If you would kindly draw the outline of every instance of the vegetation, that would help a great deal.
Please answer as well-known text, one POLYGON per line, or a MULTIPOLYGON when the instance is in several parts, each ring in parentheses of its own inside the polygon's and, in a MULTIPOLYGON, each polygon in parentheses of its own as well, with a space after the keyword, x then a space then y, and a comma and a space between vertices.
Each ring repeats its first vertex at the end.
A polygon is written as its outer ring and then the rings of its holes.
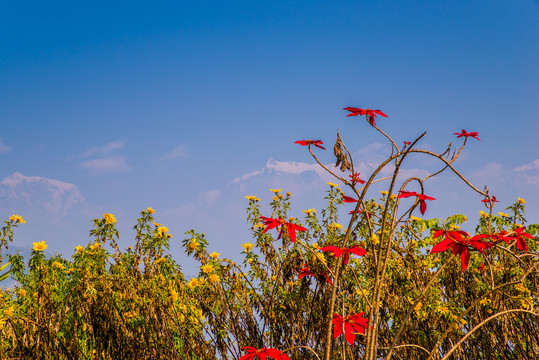
MULTIPOLYGON (((367 178, 362 180, 339 133, 334 148, 337 172, 321 163, 313 151, 324 151, 321 140, 300 140, 317 162, 336 179, 325 192, 326 208, 302 210, 302 217, 291 217, 291 194, 275 188, 267 211, 262 211, 259 197, 247 196, 247 216, 254 238, 243 245, 242 262, 221 258, 217 252, 209 253, 205 234, 190 230, 182 244, 186 252, 200 263, 200 276, 188 280, 168 252, 172 236, 166 227, 155 222, 153 208, 142 211, 135 227, 137 233, 133 247, 119 249, 115 217, 109 213, 93 221, 92 240, 85 246, 77 246, 70 260, 58 255, 46 258, 44 242, 35 243, 28 262, 19 254, 9 255, 10 274, 17 282, 16 288, 0 290, 0 359, 256 359, 265 357, 279 359, 531 359, 539 357, 539 306, 538 245, 539 225, 525 226, 525 201, 520 198, 506 209, 507 213, 494 213, 496 198, 473 186, 453 166, 469 138, 477 138, 477 133, 464 131, 455 134, 464 140, 460 148, 438 154, 415 147, 424 134, 401 147, 375 125, 376 114, 386 116, 379 110, 348 108, 352 116, 365 115, 368 123, 390 141, 393 153, 367 178), (468 218, 458 214, 442 219, 424 219, 417 217, 435 198, 424 194, 424 182, 444 171, 454 171, 472 190, 484 196, 484 207, 473 237, 459 228, 468 218), (442 168, 425 178, 409 178, 396 187, 404 159, 412 153, 439 159, 442 168), (387 181, 387 190, 371 195, 372 184, 387 181), (385 166, 393 166, 393 175, 385 179, 379 176, 385 166)), ((4 223, 0 236, 0 265, 13 237, 14 229, 25 221, 16 214, 4 223)))

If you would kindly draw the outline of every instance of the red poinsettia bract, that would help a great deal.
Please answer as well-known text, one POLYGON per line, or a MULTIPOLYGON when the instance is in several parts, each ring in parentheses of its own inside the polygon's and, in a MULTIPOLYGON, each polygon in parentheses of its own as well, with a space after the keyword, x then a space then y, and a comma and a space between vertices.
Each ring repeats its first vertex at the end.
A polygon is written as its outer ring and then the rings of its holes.
POLYGON ((492 203, 492 204, 496 202, 500 202, 495 198, 497 197, 493 196, 491 198, 487 198, 480 201, 486 204, 492 203))
POLYGON ((334 324, 334 332, 333 337, 336 338, 341 335, 344 328, 344 332, 346 340, 352 346, 355 340, 356 334, 360 334, 363 335, 368 325, 368 319, 361 317, 364 313, 362 312, 344 317, 338 314, 333 314, 332 324, 334 324))
POLYGON ((436 200, 435 198, 424 195, 423 194, 419 194, 415 192, 411 192, 400 190, 400 195, 399 193, 398 198, 406 198, 411 196, 415 196, 419 199, 420 205, 420 211, 423 216, 426 210, 426 204, 425 200, 436 200))
MULTIPOLYGON (((298 277, 298 280, 306 276, 312 276, 316 278, 317 276, 313 273, 312 273, 309 268, 305 263, 303 268, 302 268, 300 273, 298 277)), ((319 273, 320 276, 326 279, 327 282, 331 285, 332 285, 332 281, 326 273, 319 273)))
POLYGON ((290 360, 290 358, 284 353, 276 349, 272 348, 266 348, 268 347, 258 349, 249 346, 247 347, 242 347, 242 349, 247 351, 247 354, 243 355, 239 360, 253 360, 257 358, 261 360, 266 360, 267 357, 270 357, 276 360, 290 360))
POLYGON ((511 240, 516 240, 516 245, 519 250, 527 252, 528 248, 525 238, 531 239, 535 238, 532 235, 524 232, 525 227, 520 227, 511 232, 501 231, 497 233, 491 234, 482 234, 474 236, 474 238, 483 239, 488 238, 495 241, 504 241, 508 246, 511 240))
POLYGON ((461 133, 453 133, 458 136, 457 137, 457 138, 464 137, 469 138, 467 137, 472 137, 480 141, 480 139, 476 136, 478 136, 478 132, 471 132, 469 133, 464 130, 463 129, 461 133))
POLYGON ((354 254, 360 256, 366 255, 367 251, 359 245, 355 245, 349 248, 341 248, 334 246, 326 246, 321 248, 322 251, 333 252, 334 256, 339 257, 343 254, 344 254, 344 264, 347 264, 349 259, 349 254, 354 254))
POLYGON ((356 199, 348 196, 344 196, 343 194, 342 199, 342 201, 345 203, 353 203, 359 201, 356 199))
POLYGON ((353 175, 349 175, 349 176, 351 179, 352 184, 360 183, 361 184, 365 184, 365 181, 359 178, 360 173, 354 173, 353 175))
POLYGON ((321 146, 324 143, 320 140, 300 140, 293 142, 302 146, 313 145, 317 147, 325 150, 325 148, 321 146))
POLYGON ((351 113, 346 116, 351 116, 366 115, 368 121, 372 126, 376 126, 375 121, 374 119, 379 115, 383 116, 384 117, 389 117, 380 110, 364 109, 352 107, 347 107, 343 109, 346 110, 350 112, 351 113))
POLYGON ((281 229, 278 236, 277 240, 281 238, 284 229, 286 228, 287 233, 293 243, 295 243, 296 239, 296 231, 307 231, 306 228, 296 224, 291 223, 286 221, 281 218, 269 218, 262 216, 258 217, 261 219, 266 227, 263 232, 264 234, 268 230, 276 227, 281 226, 281 229))
POLYGON ((484 250, 492 246, 476 237, 470 238, 469 234, 460 230, 449 231, 443 230, 439 230, 434 233, 433 238, 437 238, 444 235, 444 240, 435 245, 431 250, 430 253, 436 253, 443 252, 449 249, 451 249, 454 255, 460 254, 461 257, 462 271, 465 271, 468 265, 470 256, 470 249, 479 251, 484 254, 485 254, 484 250))

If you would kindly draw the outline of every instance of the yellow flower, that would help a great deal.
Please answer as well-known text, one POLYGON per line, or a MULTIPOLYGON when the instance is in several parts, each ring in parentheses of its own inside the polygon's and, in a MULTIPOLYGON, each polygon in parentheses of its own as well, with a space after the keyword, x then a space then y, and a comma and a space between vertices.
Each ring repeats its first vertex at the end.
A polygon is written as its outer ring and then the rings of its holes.
POLYGON ((212 283, 212 284, 220 281, 220 276, 216 274, 211 274, 208 278, 209 282, 212 283))
POLYGON ((247 260, 247 263, 252 264, 253 263, 253 259, 251 258, 247 260))
POLYGON ((75 248, 77 252, 77 253, 82 254, 84 251, 84 247, 83 247, 80 245, 76 246, 75 248))
POLYGON ((191 250, 195 250, 200 244, 196 239, 192 239, 188 246, 189 249, 191 250))
POLYGON ((331 188, 338 187, 338 185, 334 183, 328 182, 327 181, 327 186, 328 184, 331 188))
POLYGON ((90 245, 90 249, 93 251, 97 250, 101 245, 101 243, 96 243, 92 245, 90 245))
POLYGON ((146 213, 147 211, 150 215, 151 214, 155 213, 155 211, 152 207, 148 207, 146 210, 146 213))
POLYGON ((179 297, 177 292, 173 289, 169 289, 169 292, 173 302, 176 302, 177 301, 179 297))
POLYGON ((502 217, 507 217, 510 215, 500 212, 498 212, 499 216, 502 217))
POLYGON ((318 250, 319 248, 320 250, 320 245, 319 247, 318 243, 313 243, 312 246, 313 248, 318 250))
POLYGON ((340 229, 344 226, 340 224, 333 222, 335 223, 333 223, 326 225, 330 228, 333 228, 340 229))
POLYGON ((305 213, 310 216, 314 215, 316 212, 316 211, 313 207, 312 209, 304 210, 301 211, 304 213, 305 213))
POLYGON ((157 233, 160 235, 166 235, 164 234, 170 230, 168 228, 164 226, 161 226, 157 228, 157 233))
POLYGON ((26 221, 19 215, 11 215, 9 219, 16 222, 17 223, 25 223, 26 221))
POLYGON ((250 201, 260 201, 260 199, 258 197, 254 196, 246 196, 244 197, 250 201))
POLYGON ((116 223, 116 219, 115 219, 114 215, 113 215, 109 213, 105 213, 103 216, 107 224, 112 224, 116 223))
POLYGON ((214 252, 212 252, 209 256, 213 259, 217 259, 220 255, 220 253, 214 252))
POLYGON ((517 199, 520 204, 524 204, 527 202, 525 200, 519 197, 517 199))
POLYGON ((481 217, 488 217, 489 215, 489 214, 483 211, 480 211, 479 213, 481 217))
POLYGON ((412 216, 409 218, 413 221, 420 221, 423 219, 413 216, 412 216))
POLYGON ((162 263, 166 262, 166 258, 165 257, 161 257, 155 261, 154 264, 154 265, 158 265, 162 263))
POLYGON ((187 286, 191 288, 194 288, 200 285, 199 282, 198 278, 190 278, 192 279, 188 282, 187 286))
POLYGON ((254 244, 252 244, 249 242, 250 243, 245 243, 241 245, 244 249, 245 251, 249 252, 254 246, 254 244))
POLYGON ((386 195, 388 194, 388 191, 380 191, 378 192, 385 196, 386 195))
POLYGON ((208 274, 214 271, 214 269, 212 265, 210 264, 206 264, 202 266, 201 269, 204 273, 208 273, 208 274))
POLYGON ((59 262, 55 261, 52 264, 53 267, 57 268, 62 270, 65 269, 65 266, 59 262))
POLYGON ((282 189, 270 189, 270 191, 276 194, 282 191, 282 189))
POLYGON ((4 315, 7 317, 9 317, 13 316, 14 311, 13 307, 9 307, 4 311, 4 315))
POLYGON ((27 293, 28 292, 24 289, 20 289, 19 288, 18 293, 20 296, 25 296, 27 293))
POLYGON ((258 224, 253 225, 253 227, 258 228, 264 228, 265 226, 265 225, 261 223, 256 223, 258 224))
POLYGON ((378 245, 379 240, 378 236, 374 234, 371 237, 371 239, 372 243, 376 245, 377 243, 378 245))
POLYGON ((398 197, 394 194, 391 194, 390 197, 391 199, 395 199, 398 197))
POLYGON ((290 192, 286 192, 286 194, 289 198, 291 195, 291 193, 290 192))
POLYGON ((279 197, 277 196, 275 196, 271 199, 274 201, 278 201, 279 199, 279 197))
POLYGON ((33 250, 36 251, 43 251, 47 249, 48 245, 45 244, 45 241, 40 241, 42 242, 37 242, 33 243, 33 250))
POLYGON ((276 277, 275 275, 271 277, 272 281, 277 281, 277 275, 276 277))

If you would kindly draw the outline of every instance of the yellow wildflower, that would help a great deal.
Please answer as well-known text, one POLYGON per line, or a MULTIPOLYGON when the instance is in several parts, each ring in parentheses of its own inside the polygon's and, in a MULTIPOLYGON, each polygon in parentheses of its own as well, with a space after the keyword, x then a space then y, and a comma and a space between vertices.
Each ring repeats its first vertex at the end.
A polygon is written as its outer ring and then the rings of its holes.
POLYGON ((27 293, 28 292, 24 289, 20 289, 19 288, 18 293, 20 296, 25 296, 27 293))
POLYGON ((191 250, 195 250, 200 244, 197 240, 196 238, 194 239, 192 239, 188 246, 189 249, 191 250))
POLYGON ((481 210, 479 213, 481 217, 488 217, 489 215, 489 214, 481 210))
POLYGON ((220 253, 214 252, 212 252, 209 256, 213 259, 217 259, 220 255, 220 253))
POLYGON ((77 252, 78 253, 80 254, 84 252, 84 247, 83 247, 80 245, 76 246, 75 248, 77 252))
POLYGON ((304 213, 305 213, 310 216, 314 215, 316 212, 316 211, 313 207, 312 209, 304 210, 301 211, 304 213))
POLYGON ((157 228, 157 233, 160 235, 165 235, 169 230, 168 228, 164 226, 161 226, 157 228))
POLYGON ((281 194, 276 195, 281 199, 285 197, 281 194))
POLYGON ((158 265, 162 263, 166 262, 166 258, 164 257, 160 257, 159 259, 155 260, 154 265, 158 265))
POLYGON ((103 216, 107 224, 112 224, 116 223, 116 219, 115 219, 114 215, 113 215, 109 213, 105 213, 103 216))
POLYGON ((241 245, 244 249, 245 251, 249 252, 254 246, 254 244, 252 244, 249 242, 250 243, 245 243, 241 245))
POLYGON ((340 224, 339 224, 335 222, 327 225, 329 228, 333 228, 340 229, 344 226, 340 224))
POLYGON ((498 212, 499 216, 502 217, 508 217, 509 215, 502 212, 498 212))
POLYGON ((251 258, 247 260, 247 263, 252 264, 253 263, 253 259, 251 258))
POLYGON ((9 317, 13 316, 14 311, 13 307, 9 307, 4 311, 4 315, 7 317, 9 317))
POLYGON ((187 286, 191 288, 194 288, 200 285, 199 282, 198 278, 190 278, 192 279, 188 282, 187 286))
POLYGON ((264 228, 265 226, 265 225, 261 223, 256 223, 258 224, 253 225, 253 227, 258 228, 264 228))
POLYGON ((373 234, 371 237, 371 239, 372 243, 376 245, 377 244, 379 243, 379 239, 377 235, 373 234))
POLYGON ((97 250, 101 245, 101 243, 97 243, 99 242, 96 243, 92 245, 90 245, 90 249, 93 251, 97 250))
POLYGON ((42 242, 34 242, 33 245, 33 250, 36 251, 43 251, 47 249, 48 245, 45 244, 45 241, 40 241, 42 242))
POLYGON ((278 201, 279 199, 279 197, 277 196, 275 196, 271 199, 274 201, 278 201))
POLYGON ((246 196, 244 197, 250 201, 260 201, 260 199, 258 197, 254 196, 246 196))
POLYGON ((525 200, 519 197, 517 199, 520 204, 524 204, 527 202, 525 200))
POLYGON ((210 264, 208 263, 204 265, 201 268, 201 269, 204 273, 208 273, 208 274, 213 272, 214 270, 213 266, 210 264))
POLYGON ((177 301, 179 297, 177 292, 173 289, 169 289, 169 292, 173 302, 176 302, 177 301))
POLYGON ((412 216, 409 218, 413 221, 420 221, 423 219, 413 216, 412 216))
POLYGON ((271 277, 272 281, 277 281, 277 275, 276 277, 275 275, 271 277))
POLYGON ((313 248, 318 250, 319 248, 320 250, 320 245, 319 247, 318 243, 313 243, 312 246, 313 248))
POLYGON ((18 215, 11 215, 9 219, 16 222, 17 223, 24 223, 26 222, 21 216, 17 214, 18 215))
POLYGON ((380 191, 378 192, 385 196, 386 195, 388 194, 388 191, 380 191))
POLYGON ((289 198, 291 195, 291 193, 290 192, 286 192, 286 194, 289 198))
POLYGON ((220 281, 220 276, 216 274, 211 274, 208 278, 209 282, 212 283, 212 284, 220 281))
POLYGON ((147 211, 150 215, 151 214, 155 213, 155 211, 152 207, 148 207, 146 210, 146 213, 147 211))
POLYGON ((52 266, 61 270, 65 269, 65 267, 62 263, 55 261, 52 264, 52 266))
POLYGON ((398 197, 394 194, 392 194, 391 193, 390 198, 394 200, 395 199, 398 197))
POLYGON ((270 189, 270 191, 275 193, 276 194, 282 191, 282 189, 270 189))
POLYGON ((334 183, 330 182, 327 182, 327 186, 328 184, 331 188, 338 187, 338 185, 334 183))

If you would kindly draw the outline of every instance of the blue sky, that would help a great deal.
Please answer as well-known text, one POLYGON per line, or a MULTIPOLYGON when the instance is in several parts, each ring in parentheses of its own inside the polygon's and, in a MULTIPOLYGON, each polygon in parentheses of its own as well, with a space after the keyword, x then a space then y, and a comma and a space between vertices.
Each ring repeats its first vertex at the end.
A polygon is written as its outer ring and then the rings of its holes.
MULTIPOLYGON (((389 151, 382 138, 361 118, 347 118, 343 106, 379 108, 389 115, 376 123, 400 142, 428 131, 420 146, 441 151, 449 142, 458 143, 453 134, 463 129, 479 132, 480 142, 471 142, 455 165, 479 187, 488 186, 501 202, 499 212, 519 196, 527 200, 529 221, 539 222, 539 153, 536 140, 539 133, 539 1, 474 1, 163 1, 153 5, 138 1, 49 2, 31 1, 3 2, 0 7, 0 182, 17 172, 38 182, 49 178, 76 188, 29 186, 25 191, 4 185, 0 192, 0 216, 19 213, 29 221, 17 233, 15 246, 28 247, 32 241, 46 240, 50 251, 70 254, 75 245, 86 243, 90 220, 108 211, 116 214, 127 245, 138 212, 152 205, 158 220, 168 225, 178 242, 191 226, 206 232, 217 250, 231 257, 240 252, 239 244, 250 240, 244 216, 245 195, 257 195, 267 202, 271 199, 270 187, 293 191, 297 204, 294 211, 320 206, 326 179, 310 169, 313 162, 294 141, 300 139, 321 139, 331 147, 338 127, 348 147, 357 151, 358 161, 375 162, 389 151)), ((460 210, 473 218, 481 208, 477 196, 448 175, 426 186, 439 201, 430 205, 426 216, 443 216, 460 210)), ((433 163, 419 159, 410 162, 411 169, 431 168, 433 163)), ((320 156, 326 164, 334 160, 330 151, 320 156)), ((172 251, 181 258, 181 250, 172 251)))

